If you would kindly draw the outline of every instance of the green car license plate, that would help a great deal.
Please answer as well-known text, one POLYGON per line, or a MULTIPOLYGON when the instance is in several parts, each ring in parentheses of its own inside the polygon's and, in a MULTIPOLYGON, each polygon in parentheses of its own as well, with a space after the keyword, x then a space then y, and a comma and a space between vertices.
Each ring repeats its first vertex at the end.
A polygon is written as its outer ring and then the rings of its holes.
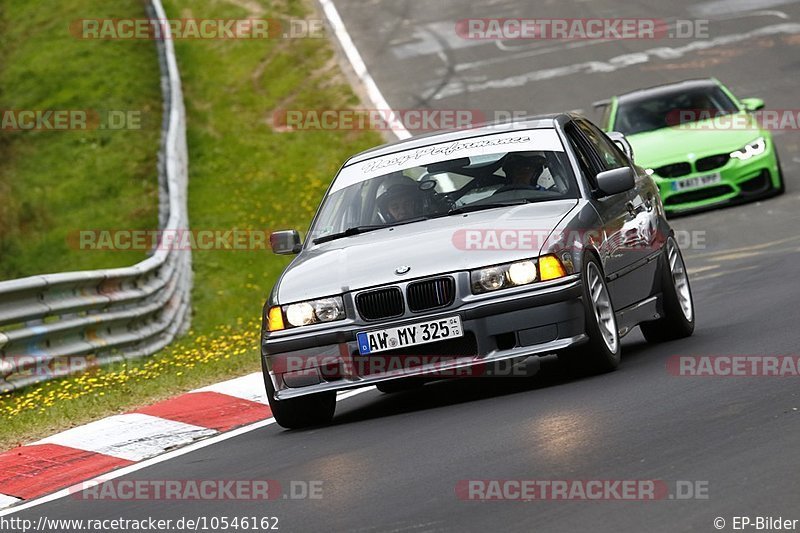
POLYGON ((719 172, 711 174, 684 179, 672 182, 671 186, 673 191, 683 191, 703 187, 721 182, 721 176, 719 172))

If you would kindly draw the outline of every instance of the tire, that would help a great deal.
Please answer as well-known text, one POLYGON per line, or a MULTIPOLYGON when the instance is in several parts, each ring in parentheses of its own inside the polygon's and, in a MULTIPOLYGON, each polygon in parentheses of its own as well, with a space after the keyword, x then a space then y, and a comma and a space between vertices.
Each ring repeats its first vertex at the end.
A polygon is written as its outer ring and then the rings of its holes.
POLYGON ((661 268, 661 281, 663 301, 664 316, 658 320, 641 323, 640 328, 646 340, 652 343, 664 342, 692 336, 695 325, 695 315, 691 288, 682 255, 676 241, 670 236, 665 245, 661 268))
POLYGON ((615 313, 602 269, 594 255, 587 255, 581 276, 585 314, 585 329, 589 339, 587 343, 573 347, 558 356, 571 372, 581 374, 598 374, 613 371, 619 366, 621 355, 621 346, 615 313))
POLYGON ((779 196, 785 193, 785 182, 783 173, 779 157, 776 151, 776 162, 778 170, 778 174, 780 182, 780 185, 774 189, 774 195, 779 196))
POLYGON ((377 383, 376 387, 381 393, 388 394, 397 393, 420 388, 424 385, 424 381, 419 378, 405 378, 403 379, 398 379, 377 383))
POLYGON ((274 398, 275 391, 262 357, 262 368, 268 400, 275 421, 281 426, 287 429, 296 429, 329 424, 333 419, 336 403, 336 391, 330 391, 282 400, 278 400, 274 398))

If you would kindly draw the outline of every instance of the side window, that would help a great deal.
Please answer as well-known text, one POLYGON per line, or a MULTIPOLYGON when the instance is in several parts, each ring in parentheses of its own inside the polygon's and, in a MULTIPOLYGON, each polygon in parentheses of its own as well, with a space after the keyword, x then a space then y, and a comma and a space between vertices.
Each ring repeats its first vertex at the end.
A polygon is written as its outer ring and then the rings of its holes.
POLYGON ((627 166, 626 158, 613 142, 609 139, 598 129, 593 125, 586 121, 577 119, 576 123, 589 141, 594 147, 600 157, 602 166, 604 170, 610 170, 627 166))
POLYGON ((592 159, 583 146, 583 142, 577 129, 573 123, 568 123, 565 128, 566 134, 571 146, 577 157, 580 168, 582 173, 586 178, 592 188, 596 188, 596 181, 595 179, 596 173, 592 164, 592 159))

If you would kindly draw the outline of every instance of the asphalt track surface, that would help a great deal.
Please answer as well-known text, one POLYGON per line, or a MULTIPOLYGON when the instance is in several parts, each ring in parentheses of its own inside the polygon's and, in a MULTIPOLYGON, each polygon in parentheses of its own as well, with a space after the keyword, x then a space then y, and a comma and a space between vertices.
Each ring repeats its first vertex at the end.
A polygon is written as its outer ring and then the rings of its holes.
MULTIPOLYGON (((274 424, 127 475, 125 479, 254 479, 323 481, 322 500, 230 501, 83 501, 68 497, 20 512, 22 518, 178 518, 186 516, 278 516, 280 531, 715 531, 714 518, 723 517, 731 531, 733 516, 800 518, 800 377, 679 377, 667 372, 667 361, 674 355, 767 355, 800 353, 800 213, 800 131, 788 131, 777 136, 788 192, 779 198, 674 220, 676 229, 694 233, 694 246, 684 245, 696 302, 697 328, 692 338, 662 345, 647 345, 637 330, 623 339, 623 364, 615 373, 579 379, 563 375, 547 360, 538 375, 527 379, 466 380, 428 385, 420 391, 385 396, 374 389, 341 402, 332 426, 304 431, 284 431, 274 424), (673 491, 677 481, 699 482, 708 486, 707 500, 468 502, 455 496, 460 479, 664 480, 673 491)), ((393 108, 417 108, 549 111, 583 109, 591 116, 590 102, 627 90, 693 77, 717 76, 741 97, 761 96, 772 109, 800 108, 800 3, 793 1, 635 2, 548 2, 539 7, 523 1, 337 1, 337 7, 370 72, 393 108), (718 44, 691 50, 692 39, 590 43, 466 42, 454 35, 454 21, 469 17, 628 17, 710 19, 710 37, 718 44), (637 65, 614 57, 640 53, 637 65), (647 51, 662 47, 661 57, 647 51)))

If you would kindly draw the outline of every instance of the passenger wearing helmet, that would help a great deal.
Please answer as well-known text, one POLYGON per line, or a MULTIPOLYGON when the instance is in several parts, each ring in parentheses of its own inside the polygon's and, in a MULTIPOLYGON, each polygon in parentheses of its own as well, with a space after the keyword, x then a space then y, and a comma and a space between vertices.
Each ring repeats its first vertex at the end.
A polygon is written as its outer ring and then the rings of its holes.
POLYGON ((547 165, 547 161, 545 157, 538 155, 524 155, 512 153, 507 156, 502 166, 504 172, 509 180, 507 184, 496 191, 497 193, 517 189, 546 190, 536 183, 547 165))
POLYGON ((379 213, 386 223, 392 223, 416 217, 422 214, 424 201, 423 194, 416 183, 412 181, 412 183, 401 183, 390 186, 383 194, 378 197, 377 202, 379 213))

